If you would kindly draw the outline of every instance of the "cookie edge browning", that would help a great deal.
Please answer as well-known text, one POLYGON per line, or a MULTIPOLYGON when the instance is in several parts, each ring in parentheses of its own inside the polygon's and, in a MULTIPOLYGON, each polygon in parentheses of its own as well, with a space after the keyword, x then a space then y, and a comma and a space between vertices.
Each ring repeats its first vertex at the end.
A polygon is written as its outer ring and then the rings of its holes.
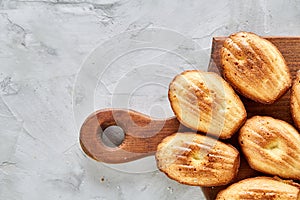
POLYGON ((299 134, 298 130, 292 125, 285 121, 280 119, 274 118, 270 116, 262 116, 256 115, 252 117, 248 119, 247 119, 246 123, 241 128, 239 132, 238 138, 238 142, 242 153, 243 153, 244 157, 251 168, 257 171, 261 172, 265 174, 282 177, 282 178, 289 179, 300 180, 299 178, 297 178, 289 176, 284 176, 277 174, 273 174, 271 173, 267 170, 261 168, 261 166, 259 170, 257 166, 253 161, 255 159, 247 153, 246 154, 244 149, 245 147, 242 142, 246 136, 243 134, 242 136, 242 131, 246 128, 246 124, 249 128, 249 126, 247 123, 249 120, 249 123, 254 123, 251 121, 255 121, 258 119, 266 119, 271 121, 270 123, 278 122, 284 125, 285 126, 287 126, 295 131, 299 134))
POLYGON ((284 180, 277 177, 260 176, 256 177, 252 177, 241 180, 230 185, 228 187, 224 189, 217 193, 216 200, 221 200, 225 198, 222 195, 227 191, 239 184, 254 180, 266 180, 277 181, 294 187, 298 188, 298 195, 296 200, 299 200, 300 198, 300 184, 297 183, 292 180, 284 180))
POLYGON ((157 147, 157 150, 155 156, 156 164, 158 169, 165 174, 168 178, 177 182, 181 184, 192 186, 209 187, 221 186, 226 185, 232 182, 237 176, 239 171, 240 165, 240 152, 232 145, 228 143, 225 143, 216 139, 206 136, 197 133, 191 132, 178 132, 164 138, 157 147), (232 149, 236 154, 236 157, 233 163, 234 163, 232 172, 233 175, 230 180, 222 182, 220 182, 217 184, 206 184, 208 185, 200 184, 194 184, 183 181, 182 180, 173 178, 170 174, 160 167, 159 163, 160 163, 158 158, 157 156, 157 152, 166 144, 175 137, 176 137, 177 134, 193 134, 197 137, 198 136, 203 137, 207 137, 213 140, 216 140, 217 143, 220 143, 225 145, 232 149))
POLYGON ((232 34, 227 38, 226 38, 222 47, 220 50, 220 55, 221 69, 222 75, 227 82, 231 85, 234 90, 243 96, 247 98, 256 102, 268 105, 268 104, 272 104, 279 99, 288 91, 292 84, 292 78, 290 70, 285 59, 282 54, 279 50, 273 43, 266 39, 252 32, 241 31, 232 34), (265 41, 274 47, 274 48, 282 60, 284 61, 286 70, 284 71, 287 71, 289 77, 289 81, 287 85, 280 91, 274 99, 270 101, 266 101, 253 97, 253 96, 246 93, 233 83, 230 78, 227 77, 224 68, 224 62, 223 55, 225 55, 224 50, 224 45, 228 38, 231 38, 232 36, 236 36, 238 34, 249 34, 254 35, 265 41))
MULTIPOLYGON (((290 106, 291 113, 293 121, 298 130, 300 129, 300 118, 297 118, 297 111, 300 112, 300 110, 297 110, 297 106, 294 104, 298 104, 298 108, 300 108, 300 105, 297 103, 300 103, 300 102, 297 102, 296 93, 296 87, 299 86, 300 88, 300 70, 298 70, 296 74, 296 77, 294 81, 291 89, 290 106)), ((300 95, 300 90, 299 93, 300 95)), ((298 115, 300 116, 299 113, 298 115)))
POLYGON ((247 112, 243 103, 238 94, 237 94, 232 86, 218 74, 214 72, 210 72, 198 70, 186 70, 175 76, 172 80, 169 85, 168 93, 168 97, 171 107, 172 110, 177 119, 179 120, 181 124, 194 130, 196 130, 209 135, 213 137, 218 137, 222 139, 228 139, 232 137, 242 126, 246 121, 247 119, 247 112), (173 104, 174 104, 171 90, 171 86, 172 84, 177 78, 178 77, 190 72, 194 72, 211 74, 216 76, 220 81, 224 83, 225 87, 228 87, 232 91, 234 95, 234 99, 238 102, 239 106, 243 108, 243 112, 240 122, 239 124, 238 122, 234 128, 233 127, 230 133, 225 135, 221 133, 220 135, 217 135, 203 131, 204 130, 199 130, 198 127, 192 127, 181 118, 176 110, 177 110, 173 104))

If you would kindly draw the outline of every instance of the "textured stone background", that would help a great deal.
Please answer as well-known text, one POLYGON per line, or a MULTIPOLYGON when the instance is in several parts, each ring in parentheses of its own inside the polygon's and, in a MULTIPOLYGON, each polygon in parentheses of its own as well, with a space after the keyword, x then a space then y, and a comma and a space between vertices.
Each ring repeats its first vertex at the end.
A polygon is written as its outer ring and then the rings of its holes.
MULTIPOLYGON (((300 35, 300 0, 277 1, 273 0, 244 1, 234 0, 187 1, 177 0, 162 1, 158 0, 147 1, 137 0, 130 1, 94 0, 0 0, 0 162, 0 199, 14 200, 41 199, 103 200, 126 199, 168 199, 193 200, 204 198, 199 187, 181 185, 166 178, 164 174, 151 169, 155 165, 152 158, 146 162, 151 166, 147 173, 127 173, 136 166, 129 165, 127 170, 120 171, 106 165, 92 161, 84 156, 78 142, 78 129, 84 118, 74 119, 74 100, 73 91, 78 73, 90 52, 104 42, 125 31, 138 30, 142 31, 151 28, 165 28, 181 34, 198 44, 198 53, 193 66, 205 70, 208 63, 212 36, 228 35, 239 30, 251 31, 261 35, 300 35)), ((191 67, 175 61, 172 56, 162 55, 156 56, 156 52, 138 52, 138 60, 132 56, 118 61, 99 82, 106 83, 105 91, 100 87, 95 88, 95 96, 94 109, 113 106, 124 107, 121 100, 113 103, 112 98, 121 99, 125 96, 126 103, 128 107, 153 116, 164 117, 172 115, 167 99, 166 90, 168 83, 176 73, 191 67), (126 85, 115 93, 118 81, 132 77, 138 77, 140 82, 152 80, 150 86, 145 85, 141 88, 133 88, 135 92, 126 90, 126 85), (155 80, 163 83, 158 86, 154 84, 155 80), (170 74, 170 66, 174 69, 170 74), (154 75, 154 79, 148 79, 154 75)), ((85 97, 83 91, 82 96, 76 95, 75 104, 79 106, 85 97)), ((137 172, 143 171, 143 166, 139 163, 137 172)), ((185 52, 192 49, 180 49, 185 52)), ((92 78, 100 79, 95 74, 92 78)), ((133 82, 126 80, 128 84, 133 82)))

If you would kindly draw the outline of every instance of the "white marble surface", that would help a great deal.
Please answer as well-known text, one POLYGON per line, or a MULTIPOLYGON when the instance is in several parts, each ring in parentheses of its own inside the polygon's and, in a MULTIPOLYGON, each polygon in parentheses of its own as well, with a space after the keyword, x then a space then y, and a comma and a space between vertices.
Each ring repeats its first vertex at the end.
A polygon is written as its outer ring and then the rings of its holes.
POLYGON ((212 36, 225 35, 242 30, 251 31, 261 35, 300 35, 300 0, 277 1, 273 0, 244 1, 234 0, 188 1, 176 0, 162 1, 158 0, 146 1, 139 0, 127 1, 99 0, 0 0, 0 168, 0 199, 14 200, 41 199, 103 200, 144 199, 204 199, 200 188, 182 185, 171 180, 154 168, 155 164, 151 158, 145 161, 148 166, 142 166, 140 162, 127 165, 121 171, 89 159, 82 153, 78 141, 78 131, 83 119, 90 111, 107 107, 128 107, 156 117, 166 117, 172 115, 167 99, 166 89, 173 76, 185 69, 197 68, 205 70, 208 64, 212 36), (128 35, 128 31, 133 31, 130 42, 135 41, 143 47, 139 51, 127 52, 133 43, 123 43, 128 35), (107 55, 103 58, 96 56, 96 71, 85 70, 97 52, 107 55), (157 35, 147 36, 143 35, 153 28, 164 31, 157 35), (188 43, 182 46, 173 46, 181 36, 186 38, 188 43), (144 47, 147 38, 154 42, 151 50, 144 47), (170 48, 171 52, 162 52, 159 47, 166 49, 170 48), (102 61, 112 65, 101 66, 102 61), (120 56, 115 60, 111 60, 113 55, 120 56), (161 41, 157 40, 161 35, 165 37, 161 41), (182 55, 187 61, 177 55, 182 55), (117 41, 118 36, 123 40, 117 41), (113 47, 122 46, 117 49, 113 47))

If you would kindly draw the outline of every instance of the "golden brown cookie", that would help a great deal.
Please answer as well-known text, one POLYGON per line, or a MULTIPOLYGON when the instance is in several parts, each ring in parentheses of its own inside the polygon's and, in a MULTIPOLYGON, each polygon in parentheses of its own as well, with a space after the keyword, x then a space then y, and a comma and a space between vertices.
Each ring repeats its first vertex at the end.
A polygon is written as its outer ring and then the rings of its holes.
POLYGON ((296 79, 294 81, 291 92, 291 96, 290 100, 291 108, 292 117, 294 121, 294 122, 298 129, 300 129, 300 71, 298 71, 296 75, 296 79))
POLYGON ((173 110, 178 120, 187 127, 224 139, 229 138, 237 131, 246 119, 246 111, 242 102, 239 97, 234 91, 228 83, 215 73, 211 72, 205 72, 194 70, 186 71, 176 76, 170 84, 168 96, 173 110))
POLYGON ((215 186, 228 184, 237 174, 240 162, 239 153, 234 147, 209 137, 194 133, 177 133, 165 138, 158 146, 156 156, 157 165, 159 169, 172 179, 184 184, 198 186, 215 186))
POLYGON ((249 32, 240 32, 233 34, 225 40, 224 44, 221 50, 221 60, 224 78, 241 94, 255 101, 266 104, 270 104, 274 102, 288 90, 291 85, 291 77, 289 69, 280 51, 269 41, 249 32))
POLYGON ((262 200, 266 200, 270 199, 275 200, 300 200, 300 192, 299 185, 291 181, 285 181, 278 179, 267 177, 256 177, 252 178, 245 179, 230 186, 226 189, 218 193, 216 200, 240 200, 245 199, 262 200))
POLYGON ((296 179, 300 180, 300 136, 296 129, 287 122, 269 117, 256 116, 247 120, 243 127, 240 129, 239 138, 239 142, 246 159, 251 167, 252 168, 258 171, 290 179, 296 179))

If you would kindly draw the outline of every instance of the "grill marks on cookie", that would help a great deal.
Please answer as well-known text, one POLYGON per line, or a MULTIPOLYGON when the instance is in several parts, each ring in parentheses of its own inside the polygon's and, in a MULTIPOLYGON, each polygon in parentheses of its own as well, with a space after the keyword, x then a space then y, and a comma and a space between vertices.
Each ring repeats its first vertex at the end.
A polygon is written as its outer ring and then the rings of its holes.
POLYGON ((234 133, 243 123, 246 117, 246 111, 241 101, 228 83, 215 73, 193 70, 191 71, 186 71, 176 76, 169 86, 169 99, 173 110, 179 121, 183 124, 189 127, 202 132, 208 133, 214 136, 222 138, 230 138, 234 133))
POLYGON ((256 116, 246 121, 245 125, 240 129, 239 142, 248 162, 252 168, 265 173, 279 176, 286 178, 296 179, 300 180, 300 134, 290 125, 283 121, 268 117, 256 116))
POLYGON ((223 185, 231 181, 236 175, 239 165, 239 154, 237 150, 230 145, 227 145, 217 140, 201 135, 194 133, 178 133, 164 139, 157 149, 156 158, 158 164, 158 168, 165 173, 171 178, 181 183, 190 185, 207 186, 223 185))
MULTIPOLYGON (((225 49, 223 50, 226 51, 230 48, 230 53, 228 57, 225 58, 231 63, 229 64, 234 65, 236 66, 236 70, 235 74, 240 80, 241 81, 245 81, 244 78, 249 83, 257 84, 263 80, 260 79, 265 77, 273 71, 272 68, 265 67, 265 65, 270 65, 271 63, 265 61, 269 61, 269 59, 264 60, 262 57, 263 54, 255 52, 253 47, 248 43, 244 44, 242 42, 238 41, 234 41, 230 39, 229 38, 230 42, 224 44, 225 49), (236 59, 237 56, 234 54, 240 54, 242 59, 236 59), (249 70, 252 73, 247 76, 244 76, 244 73, 248 73, 249 70), (234 47, 238 47, 240 49, 236 52, 234 51, 234 47), (235 55, 232 58, 231 55, 235 55)), ((268 87, 272 86, 270 82, 271 81, 269 81, 262 85, 263 89, 268 89, 268 87)), ((258 91, 253 91, 257 94, 258 94, 258 91)))
POLYGON ((296 79, 295 79, 292 87, 291 94, 290 104, 292 117, 297 128, 300 129, 300 71, 298 71, 296 75, 296 79))
POLYGON ((270 199, 275 200, 299 200, 300 196, 299 184, 295 183, 291 181, 286 181, 278 179, 267 177, 257 177, 245 179, 236 183, 221 191, 217 196, 216 200, 225 200, 229 199, 236 200, 242 200, 257 199, 266 200, 270 199))
POLYGON ((232 35, 225 40, 221 53, 221 59, 224 76, 232 85, 232 86, 242 94, 251 99, 263 103, 272 103, 282 95, 291 85, 291 79, 289 70, 282 55, 274 45, 268 41, 254 34, 245 32, 241 32, 232 35))

